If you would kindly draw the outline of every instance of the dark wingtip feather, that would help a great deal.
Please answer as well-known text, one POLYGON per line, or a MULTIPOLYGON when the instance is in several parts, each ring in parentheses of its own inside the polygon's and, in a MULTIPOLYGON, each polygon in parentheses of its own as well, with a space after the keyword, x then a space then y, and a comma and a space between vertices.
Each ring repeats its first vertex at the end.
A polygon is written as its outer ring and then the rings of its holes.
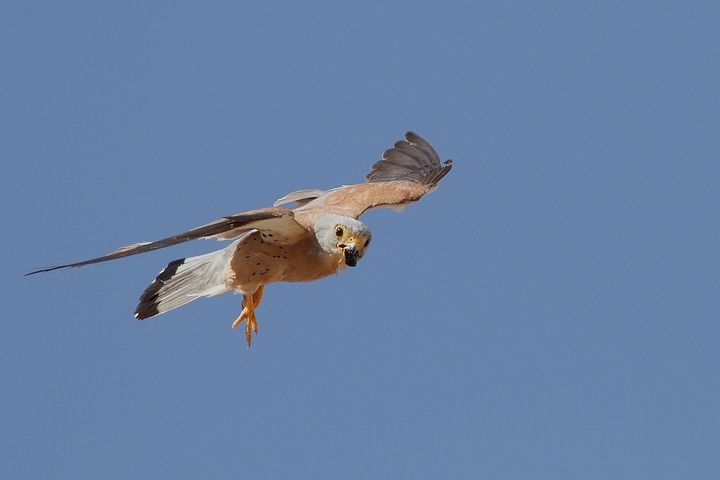
POLYGON ((141 320, 158 315, 160 312, 158 308, 158 295, 160 290, 167 280, 171 279, 176 273, 179 267, 185 262, 185 258, 172 261, 164 268, 150 285, 143 293, 140 298, 140 302, 134 313, 136 319, 141 320))
POLYGON ((29 276, 34 275, 39 273, 43 273, 57 270, 61 269, 65 269, 72 268, 72 266, 70 265, 63 265, 65 266, 60 266, 50 267, 38 270, 33 271, 25 274, 22 276, 29 276))
POLYGON ((383 158, 372 166, 372 170, 365 178, 370 182, 393 181, 408 181, 430 186, 438 183, 451 169, 451 159, 442 164, 438 153, 424 138, 411 130, 405 133, 405 140, 400 140, 390 149, 384 152, 383 158))

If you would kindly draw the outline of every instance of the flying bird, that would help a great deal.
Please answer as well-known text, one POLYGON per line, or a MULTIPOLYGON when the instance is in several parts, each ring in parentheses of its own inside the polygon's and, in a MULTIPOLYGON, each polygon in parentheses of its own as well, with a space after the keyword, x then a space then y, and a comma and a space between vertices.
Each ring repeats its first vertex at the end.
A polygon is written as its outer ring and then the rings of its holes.
POLYGON ((366 211, 374 208, 389 207, 399 210, 435 190, 441 180, 452 168, 452 159, 441 163, 438 153, 425 139, 413 132, 407 132, 404 140, 397 142, 373 165, 365 183, 340 187, 324 191, 312 189, 293 192, 276 201, 273 206, 228 216, 178 235, 153 242, 143 242, 122 247, 105 256, 80 262, 32 271, 28 275, 108 261, 163 248, 196 239, 236 240, 225 248, 207 254, 171 261, 143 293, 134 318, 141 320, 167 312, 201 297, 210 297, 232 291, 243 294, 242 311, 232 325, 233 329, 245 321, 246 343, 251 344, 253 330, 257 335, 257 321, 255 310, 262 300, 265 285, 281 281, 291 282, 312 281, 337 273, 347 267, 354 267, 366 252, 371 241, 371 231, 358 218, 366 211), (294 202, 293 208, 281 207, 294 202))

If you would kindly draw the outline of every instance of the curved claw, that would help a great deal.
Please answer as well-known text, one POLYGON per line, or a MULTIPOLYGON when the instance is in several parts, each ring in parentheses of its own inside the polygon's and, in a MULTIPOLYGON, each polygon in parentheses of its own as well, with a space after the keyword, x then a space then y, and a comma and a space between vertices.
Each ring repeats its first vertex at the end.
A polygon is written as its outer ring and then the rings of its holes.
POLYGON ((246 338, 248 345, 248 349, 251 345, 252 339, 252 332, 258 333, 257 320, 254 310, 259 304, 262 298, 264 286, 260 286, 256 292, 250 295, 245 295, 242 304, 243 308, 240 314, 233 323, 231 328, 234 329, 244 320, 246 321, 246 338))

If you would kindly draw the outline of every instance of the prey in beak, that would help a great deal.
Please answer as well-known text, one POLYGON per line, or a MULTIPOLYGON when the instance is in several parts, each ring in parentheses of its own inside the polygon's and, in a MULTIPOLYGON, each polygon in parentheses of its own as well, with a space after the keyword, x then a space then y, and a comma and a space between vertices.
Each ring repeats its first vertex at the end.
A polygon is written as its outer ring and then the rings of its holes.
POLYGON ((360 257, 359 252, 355 244, 351 244, 343 247, 343 252, 344 260, 346 265, 352 267, 356 266, 358 261, 360 257))
POLYGON ((359 259, 362 258, 363 252, 358 248, 358 244, 362 241, 355 236, 351 235, 346 240, 346 242, 342 242, 337 245, 343 252, 343 258, 346 265, 352 267, 356 266, 359 259))

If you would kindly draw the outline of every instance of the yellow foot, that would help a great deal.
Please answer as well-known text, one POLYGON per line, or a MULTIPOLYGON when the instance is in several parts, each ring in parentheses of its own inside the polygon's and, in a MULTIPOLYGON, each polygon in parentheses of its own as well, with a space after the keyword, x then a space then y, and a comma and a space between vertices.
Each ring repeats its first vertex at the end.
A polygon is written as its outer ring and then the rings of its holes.
POLYGON ((243 309, 232 325, 232 329, 236 328, 244 319, 246 322, 246 338, 249 348, 251 345, 253 330, 256 335, 258 331, 256 315, 254 311, 261 301, 264 287, 261 285, 256 292, 250 295, 245 295, 242 305, 243 309))

